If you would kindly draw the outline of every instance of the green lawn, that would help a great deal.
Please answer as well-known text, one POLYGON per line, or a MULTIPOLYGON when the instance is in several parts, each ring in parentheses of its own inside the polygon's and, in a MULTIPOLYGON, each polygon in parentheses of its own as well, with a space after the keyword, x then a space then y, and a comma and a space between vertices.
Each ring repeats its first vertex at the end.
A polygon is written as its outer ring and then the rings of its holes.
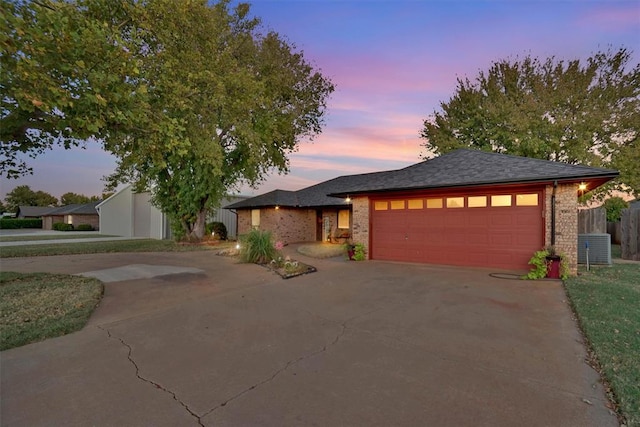
POLYGON ((640 264, 615 264, 611 267, 595 267, 565 281, 565 288, 586 338, 597 359, 603 375, 613 390, 614 399, 619 406, 619 411, 626 420, 627 427, 640 426, 640 264))
POLYGON ((14 246, 0 247, 0 258, 40 256, 102 253, 125 252, 176 252, 206 250, 217 247, 215 246, 210 247, 205 245, 183 245, 171 240, 139 239, 135 240, 130 240, 90 242, 81 242, 14 246))
POLYGON ((102 296, 103 286, 101 282, 95 279, 76 276, 41 273, 24 274, 9 272, 0 272, 0 340, 0 351, 63 335, 80 330, 86 323, 102 296))

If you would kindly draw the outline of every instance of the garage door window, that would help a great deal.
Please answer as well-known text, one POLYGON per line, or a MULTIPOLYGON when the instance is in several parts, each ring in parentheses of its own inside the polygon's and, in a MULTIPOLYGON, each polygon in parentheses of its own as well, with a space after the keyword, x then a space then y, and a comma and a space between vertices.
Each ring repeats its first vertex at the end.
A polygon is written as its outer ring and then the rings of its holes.
POLYGON ((392 211, 393 210, 397 210, 404 209, 405 207, 405 201, 403 200, 395 200, 390 202, 392 211))
POLYGON ((376 201, 374 205, 374 209, 378 211, 387 210, 388 208, 388 202, 384 201, 376 201))
POLYGON ((421 199, 411 199, 409 200, 408 201, 408 209, 423 209, 424 207, 424 201, 421 199))
POLYGON ((511 199, 511 195, 492 195, 491 198, 491 206, 496 207, 506 207, 511 206, 512 202, 511 199))
POLYGON ((469 196, 467 200, 468 206, 469 208, 482 207, 486 207, 487 205, 487 197, 485 196, 469 196))
POLYGON ((446 199, 446 204, 447 208, 463 208, 464 206, 464 197, 452 197, 446 199))
POLYGON ((438 208, 442 208, 443 206, 443 202, 441 198, 436 198, 438 199, 427 199, 427 209, 438 208))
POLYGON ((538 204, 538 194, 517 194, 516 197, 516 205, 519 206, 537 206, 538 204))

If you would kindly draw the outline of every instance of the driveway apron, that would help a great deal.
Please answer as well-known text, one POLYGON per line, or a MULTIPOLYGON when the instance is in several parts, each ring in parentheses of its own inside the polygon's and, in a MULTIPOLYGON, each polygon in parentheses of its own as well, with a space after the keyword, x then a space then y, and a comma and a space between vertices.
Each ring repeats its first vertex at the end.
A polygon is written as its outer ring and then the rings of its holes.
POLYGON ((617 426, 596 372, 587 365, 584 345, 566 301, 560 281, 536 282, 493 278, 488 270, 377 262, 348 262, 342 259, 314 260, 294 255, 318 268, 318 272, 285 280, 261 266, 243 264, 208 252, 154 254, 113 254, 11 259, 2 261, 3 271, 45 271, 76 274, 109 270, 122 280, 105 282, 105 296, 86 327, 77 333, 0 353, 1 426, 75 425, 234 426, 471 426, 617 426), (143 278, 131 278, 131 271, 144 271, 143 278))

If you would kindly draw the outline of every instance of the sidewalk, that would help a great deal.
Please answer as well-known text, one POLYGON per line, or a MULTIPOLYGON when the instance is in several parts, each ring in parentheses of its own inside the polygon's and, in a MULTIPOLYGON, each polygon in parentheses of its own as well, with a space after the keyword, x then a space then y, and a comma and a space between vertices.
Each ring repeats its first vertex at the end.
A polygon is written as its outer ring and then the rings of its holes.
POLYGON ((98 242, 144 239, 140 237, 102 236, 99 231, 73 232, 68 232, 51 230, 29 229, 0 229, 0 237, 10 236, 13 237, 62 236, 68 237, 67 238, 42 240, 28 240, 0 242, 0 247, 51 244, 98 242), (76 238, 68 238, 69 236, 84 236, 76 238))

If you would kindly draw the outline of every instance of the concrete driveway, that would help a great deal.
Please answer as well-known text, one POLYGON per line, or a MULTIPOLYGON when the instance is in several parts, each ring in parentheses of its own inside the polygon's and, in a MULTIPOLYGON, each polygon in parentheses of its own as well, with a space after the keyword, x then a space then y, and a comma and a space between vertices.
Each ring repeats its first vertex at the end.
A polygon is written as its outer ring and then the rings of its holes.
POLYGON ((119 277, 105 285, 105 296, 86 328, 77 333, 1 353, 1 426, 77 425, 120 426, 511 426, 616 426, 618 420, 610 413, 598 375, 584 362, 586 353, 559 282, 530 282, 492 278, 489 270, 453 268, 395 263, 300 259, 316 266, 319 272, 286 280, 258 266, 236 264, 234 260, 203 252, 190 253, 85 255, 1 260, 3 271, 93 272, 122 267, 143 273, 144 278, 119 277))

